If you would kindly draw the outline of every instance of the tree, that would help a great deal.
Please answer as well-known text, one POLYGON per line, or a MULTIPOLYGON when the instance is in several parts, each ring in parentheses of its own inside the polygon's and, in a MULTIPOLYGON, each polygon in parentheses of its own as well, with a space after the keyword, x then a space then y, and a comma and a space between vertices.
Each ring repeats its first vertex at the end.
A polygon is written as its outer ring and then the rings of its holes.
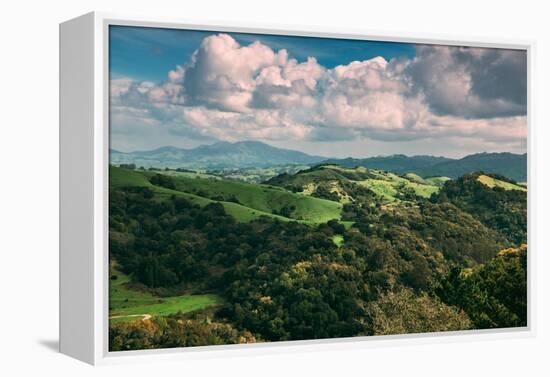
POLYGON ((527 322, 527 263, 526 258, 527 246, 523 245, 518 248, 512 248, 503 250, 493 259, 484 264, 468 269, 453 268, 434 290, 445 303, 463 308, 473 321, 476 328, 496 328, 526 326, 527 322))
POLYGON ((431 297, 424 292, 417 296, 411 289, 403 289, 397 292, 389 292, 382 294, 378 300, 371 302, 367 305, 367 317, 370 324, 370 335, 383 335, 451 331, 464 330, 472 328, 472 323, 464 312, 454 307, 448 306, 436 298, 431 297))

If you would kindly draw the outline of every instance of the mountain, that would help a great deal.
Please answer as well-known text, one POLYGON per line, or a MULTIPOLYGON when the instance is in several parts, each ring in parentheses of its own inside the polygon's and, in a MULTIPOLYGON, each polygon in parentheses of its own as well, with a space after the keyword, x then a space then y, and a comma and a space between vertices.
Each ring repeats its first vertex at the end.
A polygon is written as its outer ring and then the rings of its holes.
POLYGON ((395 154, 397 155, 385 156, 380 156, 361 159, 352 158, 340 159, 329 159, 323 162, 329 164, 334 164, 349 168, 353 168, 359 166, 363 166, 372 169, 376 169, 390 171, 399 174, 403 174, 411 172, 415 172, 421 169, 427 168, 444 162, 453 161, 452 159, 425 155, 413 156, 408 156, 401 154, 395 154))
POLYGON ((431 166, 419 169, 416 173, 423 176, 447 176, 452 178, 456 178, 468 173, 478 171, 482 171, 486 173, 498 174, 515 180, 519 182, 523 182, 527 181, 527 154, 499 153, 480 153, 469 155, 461 159, 447 161, 431 166))
POLYGON ((125 153, 114 150, 110 151, 111 164, 127 164, 132 163, 136 166, 205 169, 242 168, 253 167, 263 167, 293 164, 316 164, 326 159, 326 157, 313 156, 297 151, 278 148, 256 141, 244 141, 235 143, 221 142, 210 145, 204 145, 191 149, 185 149, 174 147, 163 147, 149 151, 140 151, 125 153))
POLYGON ((525 182, 527 179, 527 154, 516 154, 504 152, 505 153, 481 153, 469 155, 460 159, 452 159, 443 157, 425 156, 415 156, 395 155, 383 157, 376 157, 361 159, 330 159, 323 162, 340 165, 346 167, 350 167, 362 166, 373 169, 387 170, 397 174, 414 173, 423 177, 444 176, 454 178, 477 171, 482 171, 486 173, 498 174, 515 180, 519 182, 525 182))

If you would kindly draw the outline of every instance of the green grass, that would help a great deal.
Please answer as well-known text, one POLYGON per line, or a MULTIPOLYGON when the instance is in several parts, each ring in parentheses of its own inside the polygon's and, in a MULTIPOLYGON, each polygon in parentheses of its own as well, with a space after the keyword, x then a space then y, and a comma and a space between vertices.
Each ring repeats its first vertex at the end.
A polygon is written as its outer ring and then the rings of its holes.
POLYGON ((395 201, 397 196, 398 192, 394 186, 394 182, 378 179, 370 179, 362 181, 357 183, 369 189, 379 196, 381 196, 390 201, 395 201))
MULTIPOLYGON (((184 198, 197 205, 203 206, 216 201, 190 193, 174 190, 152 185, 147 178, 142 172, 123 169, 116 167, 110 167, 110 188, 125 187, 146 187, 150 189, 155 193, 155 197, 159 199, 166 199, 173 195, 184 198)), ((243 222, 248 222, 262 216, 266 216, 278 219, 284 221, 290 221, 291 219, 255 209, 250 208, 236 203, 220 201, 227 213, 232 216, 238 221, 243 222)))
POLYGON ((406 173, 405 175, 404 173, 404 178, 405 178, 410 181, 413 182, 424 184, 426 183, 424 179, 418 175, 414 173, 406 173))
POLYGON ((333 235, 332 240, 337 247, 341 247, 343 245, 344 241, 344 237, 341 235, 333 235))
POLYGON ((313 192, 318 182, 333 182, 348 181, 368 188, 385 199, 391 202, 396 201, 399 192, 406 188, 414 190, 415 194, 422 197, 429 198, 433 193, 437 192, 442 184, 449 178, 443 177, 433 177, 427 180, 422 178, 416 174, 410 173, 400 176, 393 173, 374 169, 368 169, 364 167, 348 168, 332 165, 325 165, 307 172, 300 173, 290 178, 291 183, 303 187, 305 192, 309 193, 313 192))
POLYGON ((186 295, 167 297, 157 297, 146 291, 140 291, 131 289, 126 286, 131 278, 112 267, 111 266, 110 276, 117 275, 117 280, 110 280, 109 287, 109 317, 116 317, 111 320, 117 322, 122 322, 143 319, 135 315, 140 315, 163 316, 180 312, 184 313, 207 308, 219 304, 222 300, 217 296, 212 294, 196 295, 186 295))
POLYGON ((491 188, 498 187, 502 188, 505 190, 513 190, 526 191, 528 190, 524 187, 508 182, 497 179, 486 175, 480 175, 477 179, 478 181, 487 186, 491 188))
POLYGON ((372 178, 357 182, 359 184, 370 189, 377 194, 392 202, 397 200, 398 193, 405 189, 410 189, 414 190, 415 194, 425 198, 429 198, 434 193, 439 191, 439 187, 413 174, 409 174, 401 177, 393 173, 371 170, 372 178), (421 181, 426 182, 426 183, 419 182, 421 181))
POLYGON ((451 178, 443 176, 439 176, 435 177, 432 177, 424 178, 425 183, 427 183, 427 184, 439 187, 443 186, 445 182, 451 179, 451 178))
POLYGON ((340 223, 344 225, 345 229, 348 230, 353 226, 355 222, 353 221, 339 221, 340 223))
POLYGON ((121 307, 110 312, 110 316, 126 316, 140 314, 149 314, 152 316, 163 316, 180 312, 184 313, 206 308, 220 303, 220 299, 214 295, 184 295, 180 296, 158 298, 156 304, 146 303, 141 305, 121 307))
MULTIPOLYGON (((194 178, 182 176, 173 176, 177 191, 212 198, 222 198, 226 200, 221 200, 229 213, 242 221, 248 221, 262 215, 273 215, 274 209, 278 214, 285 207, 294 208, 289 218, 311 223, 323 223, 333 219, 340 219, 343 204, 332 201, 293 193, 279 187, 259 184, 252 184, 230 180, 194 178), (236 198, 239 203, 234 203, 227 200, 232 197, 236 198)), ((283 216, 275 216, 279 219, 283 216)))
POLYGON ((111 166, 109 170, 109 182, 110 188, 129 187, 127 186, 138 187, 144 187, 155 188, 144 175, 136 171, 124 169, 112 166, 111 166))
POLYGON ((425 184, 421 184, 413 182, 409 182, 407 185, 413 189, 417 195, 425 198, 429 198, 432 194, 438 192, 440 188, 436 186, 425 184))

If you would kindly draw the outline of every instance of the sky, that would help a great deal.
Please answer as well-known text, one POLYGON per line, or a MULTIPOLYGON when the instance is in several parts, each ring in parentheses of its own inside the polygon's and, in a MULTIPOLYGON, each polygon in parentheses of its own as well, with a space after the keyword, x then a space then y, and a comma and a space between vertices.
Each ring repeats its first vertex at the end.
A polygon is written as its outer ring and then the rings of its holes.
POLYGON ((220 141, 258 140, 274 146, 330 157, 364 157, 395 154, 444 156, 457 158, 477 152, 526 152, 527 124, 526 111, 527 75, 525 51, 369 41, 119 26, 110 26, 110 114, 111 148, 123 151, 149 150, 164 146, 191 148, 220 141))

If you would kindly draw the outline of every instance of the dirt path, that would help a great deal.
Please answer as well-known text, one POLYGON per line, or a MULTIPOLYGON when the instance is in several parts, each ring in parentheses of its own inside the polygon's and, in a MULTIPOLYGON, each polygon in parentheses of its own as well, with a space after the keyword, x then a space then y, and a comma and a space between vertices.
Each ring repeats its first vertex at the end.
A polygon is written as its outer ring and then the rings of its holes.
POLYGON ((151 319, 153 317, 149 314, 136 314, 132 315, 124 315, 112 316, 108 318, 111 319, 126 317, 143 317, 142 319, 143 321, 151 319))

